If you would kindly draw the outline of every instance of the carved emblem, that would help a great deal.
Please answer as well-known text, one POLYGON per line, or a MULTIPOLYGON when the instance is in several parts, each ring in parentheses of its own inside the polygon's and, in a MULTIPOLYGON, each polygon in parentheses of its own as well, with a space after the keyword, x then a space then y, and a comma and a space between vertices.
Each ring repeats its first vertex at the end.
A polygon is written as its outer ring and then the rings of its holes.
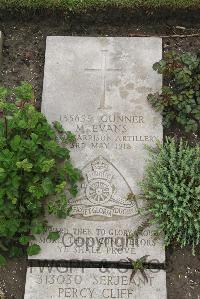
POLYGON ((82 171, 84 177, 84 181, 81 187, 81 191, 76 199, 71 200, 72 212, 71 216, 78 218, 94 220, 103 220, 107 219, 113 220, 121 218, 126 218, 138 214, 138 210, 136 201, 128 201, 127 196, 131 191, 130 187, 121 173, 117 169, 114 165, 104 158, 100 156, 85 166, 82 171))
POLYGON ((102 158, 100 157, 92 163, 91 164, 91 171, 86 174, 88 183, 85 188, 85 194, 89 201, 94 204, 103 204, 109 201, 112 196, 115 189, 115 188, 112 184, 112 174, 110 174, 108 170, 108 166, 102 158))

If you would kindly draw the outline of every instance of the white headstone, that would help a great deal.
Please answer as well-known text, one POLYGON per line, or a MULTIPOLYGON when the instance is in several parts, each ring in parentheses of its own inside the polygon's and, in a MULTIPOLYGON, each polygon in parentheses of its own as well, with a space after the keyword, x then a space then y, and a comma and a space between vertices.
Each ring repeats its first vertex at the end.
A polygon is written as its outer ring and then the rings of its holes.
POLYGON ((95 268, 91 269, 87 268, 75 268, 71 269, 67 268, 41 268, 37 267, 35 268, 28 268, 24 299, 56 299, 60 298, 81 299, 83 298, 88 299, 104 299, 108 298, 123 299, 166 299, 166 273, 162 270, 144 270, 147 276, 146 280, 139 271, 135 275, 131 281, 130 280, 132 270, 122 269, 102 269, 95 268))
POLYGON ((145 203, 139 198, 140 190, 138 183, 143 177, 145 164, 148 154, 143 145, 154 145, 157 139, 162 140, 162 133, 161 116, 155 112, 147 102, 147 95, 160 89, 162 82, 162 77, 153 71, 152 65, 162 57, 162 40, 158 38, 94 37, 47 37, 42 110, 50 122, 61 121, 65 129, 76 133, 77 141, 71 148, 71 157, 74 164, 83 171, 84 180, 81 184, 77 198, 70 201, 73 208, 71 216, 62 221, 49 216, 49 220, 52 225, 61 231, 61 237, 56 243, 46 239, 46 235, 39 237, 39 242, 42 249, 41 253, 33 258, 59 260, 82 259, 119 261, 129 256, 136 259, 146 254, 150 256, 148 260, 156 259, 160 262, 164 262, 165 256, 161 237, 155 240, 153 236, 156 227, 149 227, 139 236, 139 240, 129 238, 144 221, 138 210, 145 203), (131 201, 127 199, 129 193, 136 194, 136 199, 131 201))

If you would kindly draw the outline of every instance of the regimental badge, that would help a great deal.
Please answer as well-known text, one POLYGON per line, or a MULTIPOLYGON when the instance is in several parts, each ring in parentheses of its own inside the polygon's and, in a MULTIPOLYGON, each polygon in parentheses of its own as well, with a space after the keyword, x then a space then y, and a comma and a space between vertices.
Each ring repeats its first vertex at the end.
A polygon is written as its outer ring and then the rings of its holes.
POLYGON ((91 163, 91 171, 89 171, 86 175, 87 179, 87 183, 85 186, 85 194, 89 201, 94 204, 102 204, 100 205, 107 203, 111 198, 114 193, 115 189, 115 187, 112 183, 112 175, 109 171, 108 166, 108 164, 104 162, 106 161, 100 157, 91 163))
POLYGON ((69 202, 72 207, 72 211, 71 216, 88 220, 103 220, 107 219, 111 220, 133 216, 138 214, 138 210, 136 201, 127 201, 127 195, 132 192, 130 187, 121 173, 117 169, 114 165, 107 160, 101 156, 99 156, 94 160, 86 165, 83 169, 82 172, 84 179, 81 189, 77 197, 69 202))

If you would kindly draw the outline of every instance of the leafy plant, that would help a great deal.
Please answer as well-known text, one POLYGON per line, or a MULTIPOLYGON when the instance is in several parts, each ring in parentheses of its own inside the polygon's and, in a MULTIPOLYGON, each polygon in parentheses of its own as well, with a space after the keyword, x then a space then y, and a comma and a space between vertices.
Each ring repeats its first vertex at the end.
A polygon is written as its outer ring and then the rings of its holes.
POLYGON ((173 138, 167 138, 165 143, 163 145, 158 142, 156 148, 148 148, 151 154, 151 158, 147 167, 144 179, 141 184, 144 195, 148 202, 147 210, 152 216, 152 220, 150 222, 158 225, 158 233, 164 232, 164 236, 165 244, 168 245, 175 240, 182 247, 188 244, 193 244, 193 254, 196 245, 200 244, 200 159, 200 149, 199 145, 192 147, 188 145, 188 143, 182 140, 178 143, 173 138))
POLYGON ((149 256, 150 255, 146 255, 136 260, 130 259, 132 258, 127 258, 129 262, 130 262, 132 267, 132 271, 130 279, 130 283, 131 282, 138 271, 140 271, 145 280, 148 282, 148 278, 146 273, 145 272, 144 263, 147 263, 147 259, 149 256))
POLYGON ((200 55, 197 55, 189 53, 184 53, 168 52, 164 54, 164 58, 159 62, 154 64, 153 68, 160 74, 163 74, 165 79, 168 81, 168 85, 163 87, 161 93, 150 94, 148 97, 149 101, 157 111, 162 111, 164 118, 164 124, 169 127, 171 124, 176 123, 184 127, 186 132, 190 131, 195 132, 199 131, 200 119, 200 55))
MULTIPOLYGON (((21 85, 11 90, 1 87, 0 90, 0 192, 0 264, 5 264, 5 255, 12 257, 21 255, 26 248, 29 255, 37 254, 40 250, 39 244, 32 244, 27 248, 28 243, 36 238, 33 235, 42 233, 46 231, 48 226, 45 216, 45 212, 63 218, 70 214, 70 208, 68 204, 68 200, 71 196, 75 197, 77 193, 77 182, 81 177, 80 171, 73 166, 70 160, 70 153, 66 146, 69 142, 74 141, 75 136, 71 133, 64 130, 61 125, 57 122, 52 126, 48 123, 44 115, 36 110, 34 106, 34 95, 32 87, 27 83, 22 83, 21 85), (7 100, 9 96, 16 100, 15 102, 7 100)), ((51 232, 48 237, 53 240, 58 238, 58 232, 51 232)))

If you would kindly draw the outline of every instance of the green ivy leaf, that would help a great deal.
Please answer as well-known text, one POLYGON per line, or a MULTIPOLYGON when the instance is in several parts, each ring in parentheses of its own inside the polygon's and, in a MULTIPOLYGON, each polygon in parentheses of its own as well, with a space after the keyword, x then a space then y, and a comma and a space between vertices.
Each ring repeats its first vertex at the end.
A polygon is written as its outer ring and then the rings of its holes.
POLYGON ((5 169, 1 168, 0 169, 0 181, 3 181, 6 177, 6 173, 5 169))
POLYGON ((43 224, 39 224, 33 227, 32 228, 31 230, 33 234, 40 234, 45 232, 46 230, 45 226, 43 224))
POLYGON ((41 140, 40 142, 39 137, 37 134, 33 133, 31 133, 31 139, 32 139, 34 143, 39 144, 41 144, 41 140))
POLYGON ((21 141, 21 137, 19 135, 15 135, 15 136, 10 142, 12 150, 15 151, 19 150, 21 141))
POLYGON ((23 245, 27 245, 31 240, 35 240, 35 237, 33 236, 21 236, 19 239, 19 243, 23 245))
POLYGON ((0 266, 5 266, 6 264, 6 260, 4 256, 0 254, 0 266))
POLYGON ((47 238, 48 239, 52 240, 53 241, 57 240, 58 238, 59 240, 60 234, 59 232, 50 232, 47 238))
POLYGON ((34 94, 33 89, 31 84, 26 82, 22 82, 21 85, 14 88, 13 87, 13 92, 15 93, 17 101, 18 100, 24 100, 29 101, 33 99, 34 98, 34 94))
POLYGON ((13 258, 19 257, 23 256, 23 252, 21 248, 14 246, 12 246, 9 252, 9 256, 13 258))
POLYGON ((78 191, 78 189, 76 185, 73 185, 69 190, 71 195, 74 197, 77 195, 78 191))
POLYGON ((53 192, 54 189, 53 186, 52 180, 48 177, 47 177, 43 179, 42 183, 42 187, 45 194, 47 195, 52 192, 53 192))
POLYGON ((39 245, 35 244, 32 245, 27 248, 27 254, 30 256, 36 255, 40 253, 41 249, 41 247, 39 245))
POLYGON ((76 141, 76 135, 69 131, 67 133, 67 142, 68 142, 72 143, 76 141))

